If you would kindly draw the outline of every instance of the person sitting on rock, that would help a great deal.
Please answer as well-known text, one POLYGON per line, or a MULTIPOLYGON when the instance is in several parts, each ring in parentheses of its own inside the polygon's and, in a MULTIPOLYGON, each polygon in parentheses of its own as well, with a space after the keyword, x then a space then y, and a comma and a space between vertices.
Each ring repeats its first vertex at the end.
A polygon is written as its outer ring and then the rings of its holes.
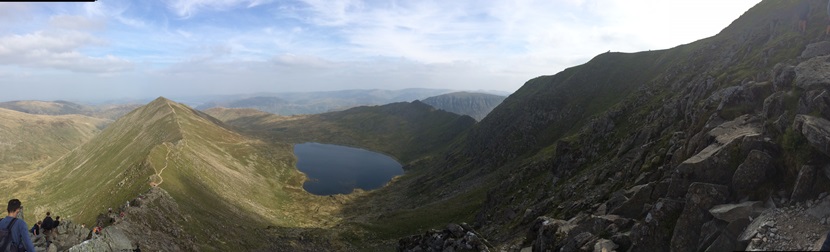
POLYGON ((59 227, 60 223, 60 216, 56 216, 56 217, 53 224, 54 227, 52 228, 57 229, 55 228, 59 227))
POLYGON ((37 236, 41 234, 41 229, 42 221, 38 221, 30 230, 30 234, 31 233, 35 236, 37 236))
POLYGON ((35 248, 27 232, 27 225, 24 220, 16 218, 21 214, 23 207, 21 203, 18 199, 13 199, 8 202, 7 209, 8 215, 0 221, 0 228, 10 229, 10 232, 12 245, 20 249, 24 249, 27 251, 34 252, 35 248))

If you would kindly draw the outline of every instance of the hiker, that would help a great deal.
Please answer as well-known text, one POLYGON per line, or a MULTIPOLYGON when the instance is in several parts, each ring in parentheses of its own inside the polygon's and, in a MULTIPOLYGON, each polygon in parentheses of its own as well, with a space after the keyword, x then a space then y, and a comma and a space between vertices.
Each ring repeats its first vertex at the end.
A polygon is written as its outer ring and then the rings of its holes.
POLYGON ((53 224, 53 228, 56 229, 59 227, 60 223, 60 216, 56 216, 56 217, 53 224))
POLYGON ((822 245, 820 250, 818 251, 830 251, 830 232, 828 232, 822 245))
POLYGON ((798 25, 798 29, 801 34, 805 34, 806 32, 807 21, 809 16, 810 10, 810 6, 808 0, 801 0, 800 3, 797 8, 797 12, 799 19, 798 25))
POLYGON ((45 217, 42 222, 42 228, 41 226, 44 236, 45 234, 47 244, 50 244, 51 242, 52 231, 54 227, 54 221, 51 216, 51 212, 47 212, 45 217))
POLYGON ((827 12, 828 16, 826 20, 827 20, 827 24, 825 32, 825 36, 830 35, 830 0, 828 0, 827 8, 827 12))
POLYGON ((12 246, 21 249, 25 249, 25 251, 34 252, 35 248, 30 238, 27 233, 27 225, 24 220, 16 218, 21 214, 23 207, 21 203, 18 199, 11 199, 8 203, 7 209, 8 215, 0 221, 0 228, 8 229, 11 240, 12 246))
POLYGON ((30 230, 30 234, 31 233, 35 236, 37 236, 41 234, 41 229, 42 221, 38 221, 30 230))

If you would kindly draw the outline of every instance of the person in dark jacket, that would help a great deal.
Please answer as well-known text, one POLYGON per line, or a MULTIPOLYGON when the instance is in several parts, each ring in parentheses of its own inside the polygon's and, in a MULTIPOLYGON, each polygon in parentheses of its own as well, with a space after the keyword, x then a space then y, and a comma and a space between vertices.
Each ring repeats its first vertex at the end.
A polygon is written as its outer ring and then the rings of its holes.
POLYGON ((17 246, 19 248, 29 252, 34 252, 35 248, 27 232, 27 225, 24 220, 16 218, 21 214, 23 207, 21 203, 18 199, 13 199, 8 202, 7 209, 8 215, 0 221, 0 228, 7 228, 11 230, 10 234, 12 238, 12 242, 13 246, 17 246))
POLYGON ((41 229, 42 221, 38 221, 30 230, 30 234, 31 233, 35 236, 37 236, 41 234, 41 229))
POLYGON ((59 227, 60 223, 60 216, 56 216, 56 217, 53 224, 53 229, 55 229, 59 227))
POLYGON ((54 221, 51 216, 51 212, 47 212, 45 217, 42 222, 42 230, 47 242, 47 244, 51 244, 51 239, 52 233, 54 226, 54 221))

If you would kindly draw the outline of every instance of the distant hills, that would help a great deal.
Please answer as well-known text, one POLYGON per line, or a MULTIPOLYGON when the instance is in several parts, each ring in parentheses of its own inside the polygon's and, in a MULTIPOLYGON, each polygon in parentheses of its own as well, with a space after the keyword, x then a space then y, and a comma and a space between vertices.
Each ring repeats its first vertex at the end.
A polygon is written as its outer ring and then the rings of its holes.
POLYGON ((505 99, 507 97, 503 96, 483 93, 461 92, 456 92, 452 93, 444 94, 422 100, 423 103, 428 104, 436 108, 462 115, 467 115, 472 117, 478 121, 480 121, 505 99))
POLYGON ((7 177, 11 174, 19 174, 19 172, 29 172, 38 168, 42 168, 63 155, 97 135, 111 120, 95 118, 79 115, 66 115, 58 116, 36 115, 0 108, 0 173, 0 177, 7 177))
MULTIPOLYGON (((215 107, 236 108, 251 108, 279 115, 316 114, 343 110, 360 106, 381 105, 398 102, 409 102, 452 92, 453 90, 412 88, 399 90, 383 90, 379 89, 365 90, 348 90, 317 92, 267 93, 244 96, 239 95, 223 97, 215 97, 197 106, 200 111, 215 107)), ((195 101, 202 100, 206 98, 189 98, 195 101)))
POLYGON ((21 101, 16 101, 0 102, 0 108, 4 108, 17 111, 31 114, 46 115, 68 115, 72 114, 83 115, 114 120, 140 106, 139 104, 117 104, 93 106, 83 105, 66 101, 47 101, 23 100, 21 101))

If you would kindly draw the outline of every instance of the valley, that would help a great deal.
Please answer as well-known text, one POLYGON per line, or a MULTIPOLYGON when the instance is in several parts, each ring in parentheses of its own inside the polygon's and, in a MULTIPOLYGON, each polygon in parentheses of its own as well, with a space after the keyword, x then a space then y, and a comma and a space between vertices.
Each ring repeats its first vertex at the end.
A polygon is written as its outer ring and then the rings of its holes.
MULTIPOLYGON (((104 238, 90 240, 87 244, 58 244, 58 250, 84 250, 96 245, 113 250, 130 249, 139 242, 148 251, 461 251, 725 251, 751 249, 817 250, 830 224, 830 43, 822 36, 824 27, 814 25, 802 33, 783 23, 799 5, 791 1, 763 0, 714 36, 668 49, 629 53, 609 52, 555 74, 533 78, 508 97, 469 93, 431 94, 425 98, 315 110, 289 111, 285 97, 249 97, 216 103, 201 110, 161 97, 125 112, 79 107, 63 102, 18 101, 2 104, 27 113, 0 108, 0 168, 5 172, 0 188, 25 201, 27 216, 42 216, 49 210, 75 223, 96 224, 110 207, 127 214, 106 225, 104 238), (401 167, 384 186, 371 190, 356 189, 349 194, 310 193, 302 186, 312 178, 299 171, 297 147, 308 142, 359 148, 386 155, 401 167)), ((808 16, 811 24, 824 20, 824 12, 814 11, 808 16)), ((391 92, 374 91, 372 95, 389 98, 391 92)), ((346 91, 343 97, 361 96, 346 91)))

